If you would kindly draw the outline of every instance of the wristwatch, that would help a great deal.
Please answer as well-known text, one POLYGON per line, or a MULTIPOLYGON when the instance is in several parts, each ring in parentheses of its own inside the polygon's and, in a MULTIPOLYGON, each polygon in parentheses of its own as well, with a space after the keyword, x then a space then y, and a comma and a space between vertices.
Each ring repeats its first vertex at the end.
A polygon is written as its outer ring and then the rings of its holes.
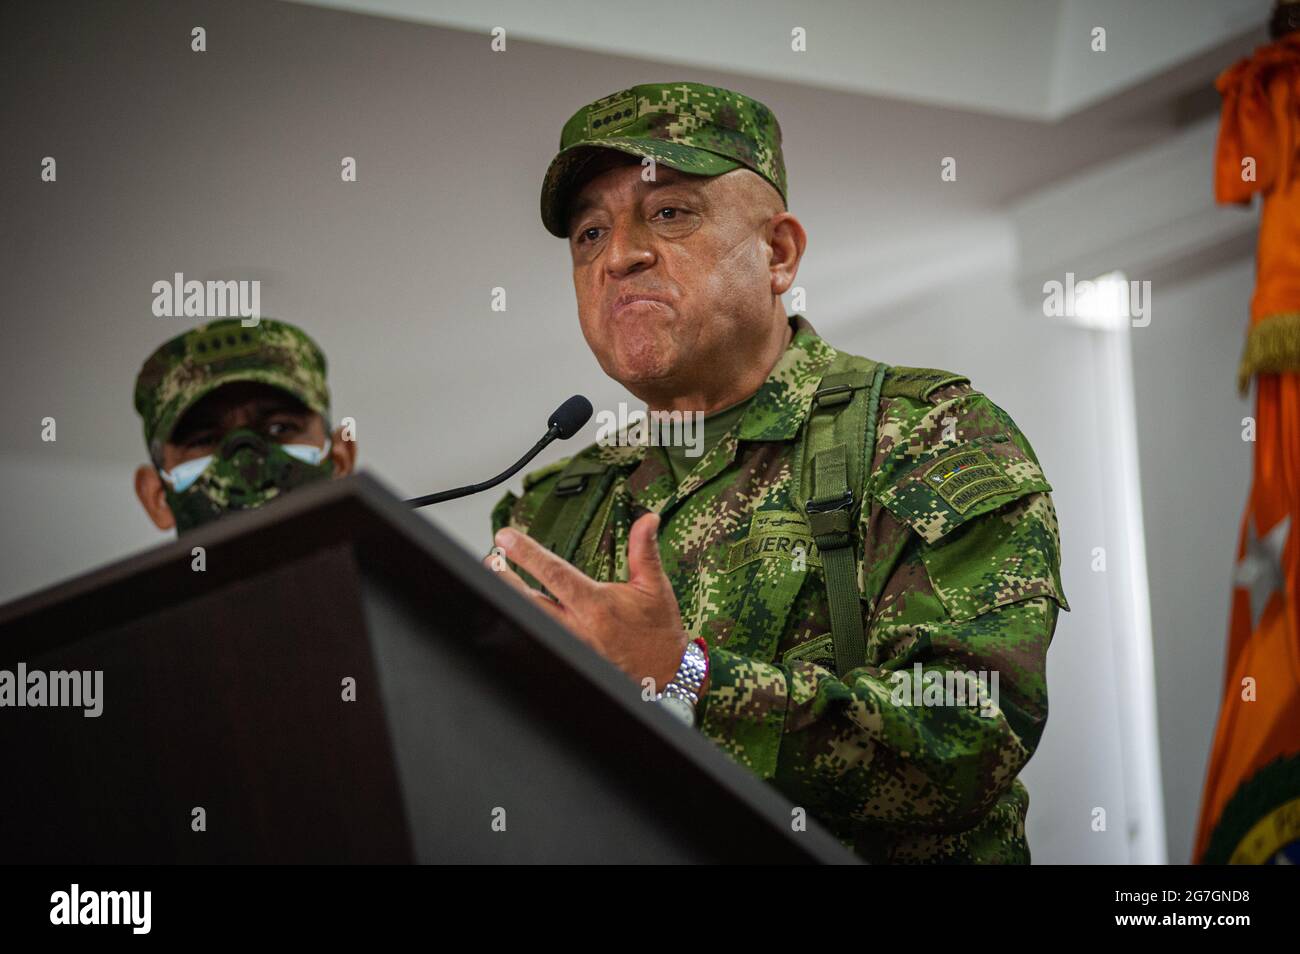
POLYGON ((676 673, 661 693, 656 694, 655 702, 689 726, 693 726, 701 690, 709 671, 707 644, 704 639, 698 638, 688 643, 676 673))

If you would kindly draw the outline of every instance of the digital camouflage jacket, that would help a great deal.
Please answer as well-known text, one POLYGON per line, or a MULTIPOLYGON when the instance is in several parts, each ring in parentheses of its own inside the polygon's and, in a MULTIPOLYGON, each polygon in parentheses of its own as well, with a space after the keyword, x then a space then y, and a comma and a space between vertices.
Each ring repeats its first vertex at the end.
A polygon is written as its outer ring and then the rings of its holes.
POLYGON ((493 511, 493 532, 506 524, 528 533, 567 467, 577 460, 614 468, 573 555, 572 563, 598 581, 625 581, 629 526, 649 509, 661 513, 660 552, 687 630, 710 646, 711 683, 698 712, 699 729, 736 761, 767 781, 870 862, 1028 863, 1024 824, 1029 794, 1017 777, 1037 746, 1047 719, 1046 655, 1060 609, 1068 609, 1061 584, 1058 525, 1047 483, 1029 443, 1007 414, 957 374, 896 368, 885 378, 867 487, 854 535, 860 605, 866 637, 866 664, 844 674, 834 672, 826 582, 806 518, 791 493, 799 437, 823 373, 837 354, 800 315, 792 317, 795 337, 739 421, 676 486, 662 454, 642 446, 592 445, 576 455, 525 476, 521 498, 509 492, 493 511), (982 473, 976 486, 962 470, 974 463, 982 473))

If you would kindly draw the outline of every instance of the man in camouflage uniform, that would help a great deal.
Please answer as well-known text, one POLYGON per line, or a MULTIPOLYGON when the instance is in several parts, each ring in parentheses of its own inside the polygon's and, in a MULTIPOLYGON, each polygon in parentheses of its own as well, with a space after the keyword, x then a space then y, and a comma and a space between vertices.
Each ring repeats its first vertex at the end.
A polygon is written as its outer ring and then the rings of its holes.
POLYGON ((1047 718, 1045 657, 1063 598, 1056 517, 1036 455, 1008 415, 956 373, 889 366, 836 351, 800 316, 787 317, 779 296, 792 285, 807 236, 785 206, 786 186, 777 121, 763 105, 737 93, 693 84, 651 84, 616 93, 584 108, 567 123, 543 188, 541 218, 550 232, 569 239, 583 333, 604 369, 655 410, 705 411, 705 452, 693 461, 625 434, 526 476, 521 498, 509 493, 492 513, 498 553, 484 561, 631 677, 660 687, 687 686, 688 719, 734 759, 777 787, 865 859, 875 862, 1029 862, 1024 822, 1029 795, 1017 776, 1036 748, 1047 718), (690 657, 703 653, 708 672, 702 683, 693 678, 690 657))
POLYGON ((350 474, 355 464, 356 442, 340 428, 329 434, 329 396, 324 353, 303 331, 287 323, 265 319, 248 328, 238 319, 226 319, 199 326, 164 343, 146 361, 136 380, 134 402, 142 421, 151 463, 137 468, 135 490, 147 514, 159 529, 183 533, 233 511, 257 508, 305 482, 350 474))

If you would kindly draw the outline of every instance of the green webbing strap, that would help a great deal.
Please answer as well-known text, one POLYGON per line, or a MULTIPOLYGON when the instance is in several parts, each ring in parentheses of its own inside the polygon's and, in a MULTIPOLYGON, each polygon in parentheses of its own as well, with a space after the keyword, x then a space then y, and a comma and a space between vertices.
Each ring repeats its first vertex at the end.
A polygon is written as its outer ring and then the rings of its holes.
POLYGON ((886 365, 872 363, 870 371, 832 372, 824 376, 813 399, 804 460, 811 459, 811 493, 806 505, 810 529, 819 551, 827 585, 836 670, 841 677, 865 663, 866 647, 857 577, 857 558, 852 543, 853 525, 865 497, 866 478, 875 442, 876 418, 886 365))
POLYGON ((837 672, 842 675, 854 668, 858 659, 865 659, 865 638, 861 618, 854 552, 851 542, 852 492, 848 490, 843 443, 828 447, 814 435, 812 446, 814 454, 814 496, 807 504, 809 523, 820 554, 828 591, 832 635, 837 672))
POLYGON ((563 470, 551 493, 544 502, 530 528, 530 535, 566 561, 571 561, 586 530, 600 504, 603 500, 615 475, 613 466, 596 462, 575 460, 563 470))

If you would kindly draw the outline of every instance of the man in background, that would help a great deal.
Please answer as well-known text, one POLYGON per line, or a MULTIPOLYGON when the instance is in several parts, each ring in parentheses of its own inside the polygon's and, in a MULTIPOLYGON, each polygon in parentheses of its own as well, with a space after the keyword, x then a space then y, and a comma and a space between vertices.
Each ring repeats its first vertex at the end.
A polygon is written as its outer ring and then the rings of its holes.
POLYGON ((353 472, 357 444, 339 428, 330 433, 326 360, 320 348, 299 327, 264 318, 255 327, 244 327, 238 318, 201 325, 164 343, 147 359, 136 380, 134 403, 143 423, 150 462, 136 469, 135 491, 148 516, 160 530, 176 529, 179 535, 231 512, 257 508, 304 484, 353 472))

